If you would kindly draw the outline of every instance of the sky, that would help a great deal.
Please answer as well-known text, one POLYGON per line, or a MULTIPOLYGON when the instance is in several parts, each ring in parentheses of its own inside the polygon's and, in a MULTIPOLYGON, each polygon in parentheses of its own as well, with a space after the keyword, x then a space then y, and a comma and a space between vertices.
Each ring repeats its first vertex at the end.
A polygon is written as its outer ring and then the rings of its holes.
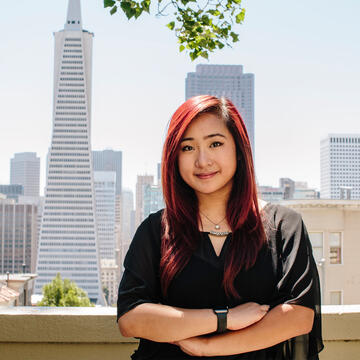
MULTIPOLYGON (((320 140, 330 133, 360 133, 360 23, 358 19, 360 4, 359 0, 301 0, 242 0, 246 13, 244 24, 235 26, 241 40, 233 46, 210 55, 209 61, 203 59, 192 62, 186 54, 178 52, 177 38, 165 25, 171 18, 146 14, 135 21, 128 21, 121 12, 111 16, 101 0, 81 0, 83 28, 95 34, 93 47, 92 126, 92 149, 99 150, 110 148, 123 151, 123 186, 134 190, 137 174, 156 174, 156 164, 160 161, 162 146, 168 122, 172 114, 185 99, 185 78, 187 73, 195 70, 196 64, 242 64, 245 72, 255 74, 255 153, 256 175, 259 184, 277 186, 280 177, 289 177, 297 181, 307 181, 309 186, 320 189, 320 140)), ((51 140, 53 93, 54 32, 63 29, 67 10, 67 0, 0 1, 0 184, 9 184, 10 160, 16 152, 36 152, 41 158, 41 193, 45 185, 46 156, 51 140)))

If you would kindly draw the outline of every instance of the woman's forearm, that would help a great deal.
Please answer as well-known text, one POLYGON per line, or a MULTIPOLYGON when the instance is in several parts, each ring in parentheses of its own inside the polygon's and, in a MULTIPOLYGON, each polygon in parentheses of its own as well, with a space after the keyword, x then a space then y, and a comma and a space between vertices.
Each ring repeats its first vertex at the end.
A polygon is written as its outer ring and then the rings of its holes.
POLYGON ((153 341, 162 342, 172 342, 182 340, 188 338, 211 333, 216 331, 217 327, 217 318, 211 309, 184 309, 160 304, 144 303, 137 306, 122 316, 118 322, 119 328, 123 336, 130 337, 136 337, 145 338, 153 341))
POLYGON ((244 329, 229 332, 225 334, 214 336, 204 340, 203 353, 205 356, 228 355, 237 354, 254 351, 270 347, 288 339, 304 334, 309 333, 312 329, 314 314, 313 310, 302 306, 286 304, 281 304, 272 309, 262 320, 244 329))

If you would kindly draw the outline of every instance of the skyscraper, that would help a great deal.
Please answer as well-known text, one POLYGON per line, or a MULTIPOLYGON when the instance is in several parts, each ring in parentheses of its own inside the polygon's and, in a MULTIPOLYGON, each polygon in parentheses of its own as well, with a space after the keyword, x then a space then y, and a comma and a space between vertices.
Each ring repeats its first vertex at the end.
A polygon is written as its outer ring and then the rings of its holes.
POLYGON ((18 184, 23 185, 24 189, 23 195, 28 196, 33 196, 38 197, 40 194, 39 190, 40 188, 40 158, 36 156, 36 153, 32 152, 25 152, 23 153, 16 153, 10 162, 10 184, 14 185, 18 184))
POLYGON ((98 243, 100 259, 111 259, 115 260, 115 251, 116 247, 115 238, 115 194, 116 174, 112 171, 94 171, 95 198, 96 210, 96 217, 97 229, 98 243))
POLYGON ((253 152, 254 154, 254 74, 248 73, 243 73, 243 65, 218 65, 198 64, 196 67, 196 72, 191 72, 187 74, 186 82, 185 95, 186 100, 197 95, 213 95, 219 97, 223 96, 228 98, 232 101, 239 111, 245 123, 250 140, 253 152))
POLYGON ((69 0, 67 17, 64 29, 55 33, 53 130, 51 144, 48 157, 47 181, 45 193, 45 202, 42 220, 38 255, 37 270, 38 276, 35 286, 35 293, 40 294, 44 284, 49 283, 59 272, 63 278, 68 278, 76 282, 78 286, 85 290, 93 303, 104 304, 100 279, 100 272, 95 213, 94 185, 92 167, 91 144, 91 90, 92 46, 93 34, 82 29, 80 5, 80 0, 69 0))
POLYGON ((135 227, 137 228, 140 224, 145 218, 144 213, 144 204, 145 186, 148 185, 153 185, 154 181, 154 176, 152 175, 138 175, 137 177, 136 190, 136 199, 135 220, 135 227))
POLYGON ((20 196, 24 194, 24 186, 22 185, 17 184, 15 185, 0 185, 0 194, 4 194, 9 200, 9 198, 14 199, 17 201, 19 197, 20 196))
POLYGON ((157 185, 145 185, 144 187, 143 214, 144 218, 148 217, 151 213, 154 213, 165 207, 162 190, 161 186, 157 185))
POLYGON ((329 134, 326 138, 321 141, 321 151, 320 155, 321 159, 321 182, 320 197, 326 199, 360 199, 360 134, 329 134))
POLYGON ((3 274, 7 272, 13 273, 34 272, 35 268, 36 256, 37 226, 37 206, 32 204, 23 204, 15 203, 15 199, 2 199, 0 196, 0 273, 3 274))
POLYGON ((116 195, 121 195, 122 187, 122 151, 116 151, 109 149, 99 151, 92 151, 93 157, 93 167, 94 171, 114 171, 116 174, 116 195))

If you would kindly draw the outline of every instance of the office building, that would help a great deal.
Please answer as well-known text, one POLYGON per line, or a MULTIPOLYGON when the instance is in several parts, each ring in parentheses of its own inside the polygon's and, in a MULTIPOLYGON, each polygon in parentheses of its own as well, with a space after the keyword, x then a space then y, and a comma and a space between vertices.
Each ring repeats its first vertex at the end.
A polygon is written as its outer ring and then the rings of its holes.
POLYGON ((329 134, 326 138, 321 141, 320 159, 321 163, 321 185, 320 194, 322 199, 360 199, 360 134, 329 134))
POLYGON ((136 190, 136 198, 135 219, 135 223, 136 229, 140 224, 145 218, 144 211, 144 196, 145 186, 148 185, 153 185, 154 181, 154 179, 153 175, 138 175, 137 177, 136 190))
POLYGON ((0 194, 4 194, 8 199, 13 199, 17 201, 19 197, 20 196, 24 194, 24 187, 25 186, 17 184, 19 185, 0 185, 0 194))
POLYGON ((243 73, 243 65, 220 65, 200 64, 196 66, 196 71, 187 74, 186 83, 185 98, 188 99, 194 96, 207 94, 219 97, 223 96, 228 98, 232 101, 239 111, 245 123, 250 140, 253 152, 254 154, 254 131, 255 127, 254 112, 254 74, 248 73, 243 73))
POLYGON ((34 196, 36 197, 40 195, 40 158, 36 156, 36 153, 32 152, 26 152, 22 153, 16 153, 10 162, 10 185, 16 185, 18 184, 23 185, 24 189, 23 195, 28 196, 34 196))
POLYGON ((33 273, 35 269, 36 261, 37 222, 37 206, 32 204, 22 204, 16 203, 14 199, 6 199, 3 195, 0 199, 0 273, 4 275, 7 271, 12 274, 19 273, 33 273))
POLYGON ((116 247, 115 238, 115 202, 116 180, 116 173, 112 171, 94 171, 95 198, 97 233, 100 259, 115 259, 115 251, 116 247))
POLYGON ((41 294, 43 285, 52 281, 58 273, 64 278, 70 279, 86 292, 93 303, 104 304, 104 300, 101 287, 100 271, 95 214, 95 204, 91 149, 91 123, 92 43, 94 34, 82 29, 80 0, 69 0, 67 17, 64 29, 55 33, 53 129, 48 159, 45 199, 40 235, 37 269, 38 277, 35 284, 35 294, 41 294))
POLYGON ((109 149, 99 151, 92 151, 93 161, 93 171, 114 171, 116 174, 116 195, 121 195, 122 187, 122 151, 116 151, 109 149))
POLYGON ((119 280, 119 270, 118 266, 115 261, 115 259, 101 259, 101 279, 105 297, 106 301, 109 306, 116 304, 118 292, 119 280))
POLYGON ((312 245, 314 258, 317 264, 320 280, 322 295, 322 304, 328 305, 359 304, 360 292, 360 268, 358 264, 358 259, 360 251, 360 244, 358 235, 360 231, 360 201, 355 200, 336 200, 315 199, 311 200, 290 200, 279 203, 291 208, 300 213, 307 228, 312 245))
POLYGON ((265 186, 258 186, 258 196, 263 200, 269 202, 278 202, 283 200, 302 199, 316 199, 320 198, 319 193, 316 189, 309 188, 307 182, 299 181, 295 181, 289 178, 279 178, 279 187, 265 186))
POLYGON ((148 217, 151 213, 154 213, 165 207, 162 190, 162 188, 157 185, 150 185, 148 184, 144 186, 144 201, 143 205, 144 211, 144 218, 148 217))

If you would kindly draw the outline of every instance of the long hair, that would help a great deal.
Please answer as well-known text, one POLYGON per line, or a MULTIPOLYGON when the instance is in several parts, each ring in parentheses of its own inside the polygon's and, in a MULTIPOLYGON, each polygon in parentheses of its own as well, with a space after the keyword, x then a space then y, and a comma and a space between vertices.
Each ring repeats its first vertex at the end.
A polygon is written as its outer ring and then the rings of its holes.
POLYGON ((224 270, 223 286, 227 296, 240 297, 234 286, 235 277, 243 269, 248 269, 254 265, 259 251, 266 240, 265 232, 258 205, 257 193, 251 147, 245 124, 236 108, 230 100, 207 95, 192 97, 179 107, 172 117, 168 129, 163 149, 162 160, 162 183, 165 208, 162 217, 161 257, 160 266, 160 273, 161 287, 165 297, 170 284, 175 275, 184 268, 201 239, 201 235, 198 226, 200 218, 197 198, 193 189, 184 182, 180 175, 178 165, 178 156, 181 140, 189 124, 198 116, 203 113, 213 113, 223 120, 234 139, 236 147, 237 166, 233 181, 232 189, 227 203, 226 218, 232 232, 232 238, 225 261, 224 270))

